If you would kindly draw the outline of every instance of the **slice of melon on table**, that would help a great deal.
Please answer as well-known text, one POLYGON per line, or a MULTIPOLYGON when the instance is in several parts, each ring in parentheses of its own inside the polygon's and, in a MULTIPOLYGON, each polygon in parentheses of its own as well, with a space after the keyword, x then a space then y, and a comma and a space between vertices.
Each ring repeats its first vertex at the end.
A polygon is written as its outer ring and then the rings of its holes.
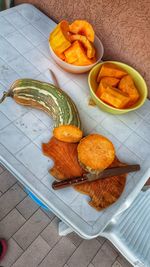
POLYGON ((70 143, 75 143, 79 142, 83 135, 83 133, 77 126, 73 125, 61 125, 59 126, 54 128, 53 133, 53 134, 58 140, 70 143))
POLYGON ((113 161, 115 157, 115 150, 113 144, 105 137, 101 135, 97 134, 91 134, 81 139, 77 148, 78 152, 78 158, 79 162, 83 168, 89 172, 93 172, 96 173, 101 171, 108 167, 113 161))
MULTIPOLYGON (((43 144, 42 146, 44 154, 54 160, 54 165, 50 172, 56 179, 61 180, 67 179, 75 177, 82 176, 85 171, 79 163, 79 160, 83 161, 80 152, 84 153, 85 146, 87 149, 87 155, 83 155, 85 159, 90 156, 90 160, 83 163, 93 168, 93 166, 97 168, 103 169, 109 166, 110 167, 122 166, 126 164, 120 162, 115 156, 113 144, 106 138, 98 135, 98 133, 96 137, 94 133, 93 135, 86 136, 81 146, 79 147, 78 143, 74 144, 60 141, 53 136, 47 144, 43 144), (102 159, 104 152, 104 160, 103 160, 99 163, 96 158, 96 154, 98 156, 98 160, 102 159), (92 166, 91 164, 91 160, 93 161, 92 166), (92 149, 90 148, 92 144, 92 149), (97 136, 99 136, 98 140, 97 136), (101 148, 99 147, 101 144, 101 148)), ((123 175, 110 177, 109 178, 101 179, 91 182, 86 182, 83 184, 75 185, 74 189, 80 192, 89 196, 90 198, 89 204, 98 211, 108 207, 115 202, 116 202, 122 193, 125 186, 126 180, 126 174, 123 175)))
POLYGON ((116 88, 115 88, 111 86, 105 82, 101 81, 98 88, 96 92, 96 94, 101 100, 110 105, 116 108, 124 108, 128 105, 130 101, 130 97, 125 93, 116 88))

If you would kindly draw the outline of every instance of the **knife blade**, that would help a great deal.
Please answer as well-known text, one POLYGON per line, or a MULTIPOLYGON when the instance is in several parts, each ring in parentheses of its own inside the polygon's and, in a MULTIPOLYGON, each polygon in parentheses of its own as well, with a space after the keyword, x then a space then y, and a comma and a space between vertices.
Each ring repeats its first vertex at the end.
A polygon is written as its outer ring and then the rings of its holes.
POLYGON ((101 173, 97 174, 93 174, 89 173, 83 174, 83 176, 82 177, 78 177, 70 179, 63 180, 59 182, 55 181, 52 184, 52 188, 55 190, 61 189, 67 187, 74 185, 80 184, 82 183, 95 181, 99 179, 103 179, 109 177, 116 176, 124 174, 131 172, 139 171, 140 169, 140 165, 136 164, 134 165, 130 165, 115 167, 112 168, 108 168, 102 171, 101 173))
POLYGON ((52 79, 53 83, 56 87, 60 88, 58 80, 56 77, 55 73, 50 69, 48 69, 52 79))

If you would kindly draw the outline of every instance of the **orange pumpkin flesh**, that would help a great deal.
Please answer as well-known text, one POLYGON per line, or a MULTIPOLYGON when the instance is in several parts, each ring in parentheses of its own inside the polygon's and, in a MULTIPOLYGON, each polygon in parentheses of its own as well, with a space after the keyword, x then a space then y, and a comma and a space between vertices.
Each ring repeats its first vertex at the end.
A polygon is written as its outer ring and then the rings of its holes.
POLYGON ((120 82, 118 88, 123 92, 128 94, 130 98, 130 102, 129 102, 128 106, 130 106, 136 103, 138 100, 140 96, 138 91, 134 84, 132 77, 129 75, 127 75, 123 77, 120 82))
POLYGON ((76 20, 70 25, 69 26, 70 32, 76 34, 80 34, 86 36, 89 41, 94 42, 94 34, 95 36, 94 31, 92 25, 85 20, 76 20))
POLYGON ((97 60, 95 58, 91 59, 88 58, 85 51, 83 47, 79 41, 74 41, 76 42, 73 42, 71 46, 64 52, 65 58, 66 56, 66 61, 67 63, 79 66, 84 66, 92 64, 97 60))
POLYGON ((125 108, 129 104, 130 100, 129 96, 123 92, 122 92, 118 89, 111 86, 106 83, 101 81, 99 86, 96 92, 96 94, 101 100, 110 105, 116 108, 125 108))
POLYGON ((91 134, 81 139, 77 148, 78 154, 78 158, 79 162, 84 169, 90 172, 99 172, 103 170, 109 166, 113 161, 115 157, 115 150, 113 144, 105 137, 101 135, 97 134, 91 134))
POLYGON ((70 38, 71 41, 76 41, 76 40, 80 41, 86 50, 87 52, 87 57, 91 59, 92 58, 95 56, 95 49, 90 41, 88 40, 86 36, 81 35, 77 34, 73 34, 75 35, 71 35, 70 38))
POLYGON ((57 26, 52 32, 50 35, 49 41, 51 46, 53 50, 58 56, 62 54, 67 48, 71 46, 71 43, 69 37, 69 25, 67 21, 63 20, 57 26))
POLYGON ((79 142, 83 135, 83 132, 77 127, 73 125, 61 125, 59 126, 55 128, 54 127, 53 133, 54 137, 61 141, 71 143, 75 143, 79 142))
POLYGON ((118 66, 113 63, 107 63, 103 64, 101 68, 97 78, 97 82, 100 82, 101 78, 104 77, 113 77, 119 79, 128 74, 127 73, 127 72, 123 70, 124 69, 118 67, 118 66))
POLYGON ((111 86, 116 87, 117 87, 118 83, 119 85, 120 80, 116 78, 112 77, 103 77, 101 80, 101 82, 104 82, 111 86))

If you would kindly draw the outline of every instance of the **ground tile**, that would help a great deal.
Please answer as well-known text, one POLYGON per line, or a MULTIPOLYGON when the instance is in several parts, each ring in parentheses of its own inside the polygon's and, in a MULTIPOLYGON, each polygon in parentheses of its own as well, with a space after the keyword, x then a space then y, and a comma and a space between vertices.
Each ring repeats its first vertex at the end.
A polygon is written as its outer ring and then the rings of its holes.
POLYGON ((0 191, 4 193, 6 191, 17 182, 16 178, 10 173, 6 170, 0 174, 0 191))
POLYGON ((50 248, 46 242, 39 236, 28 248, 21 256, 12 266, 13 267, 36 267, 47 254, 49 252, 50 248))
POLYGON ((36 238, 44 228, 48 225, 49 221, 49 219, 47 215, 45 214, 39 209, 36 213, 35 212, 31 218, 27 221, 26 222, 13 237, 20 246, 22 248, 25 250, 36 238))
POLYGON ((77 247, 80 245, 83 240, 81 237, 74 232, 71 233, 66 236, 67 240, 68 239, 77 247))
POLYGON ((23 216, 15 209, 13 209, 7 216, 0 221, 0 237, 2 237, 8 240, 25 222, 25 220, 23 216))
POLYGON ((100 267, 111 267, 117 257, 117 254, 115 250, 106 242, 105 242, 92 261, 92 263, 93 263, 95 267, 99 267, 100 262, 101 263, 100 267))
POLYGON ((64 266, 64 265, 69 257, 71 256, 73 252, 76 248, 70 241, 65 238, 62 238, 55 246, 45 258, 41 263, 39 266, 40 267, 53 267, 55 266, 60 267, 64 266))
POLYGON ((33 214, 39 207, 28 195, 25 199, 16 206, 17 210, 22 214, 25 219, 29 219, 33 214))
POLYGON ((7 267, 11 267, 14 262, 20 257, 23 252, 23 251, 18 245, 11 237, 8 242, 8 248, 7 253, 5 257, 1 262, 1 266, 7 267))
POLYGON ((68 261, 67 263, 69 266, 70 267, 78 266, 79 267, 84 267, 88 265, 95 255, 99 249, 101 245, 96 239, 91 239, 93 240, 84 240, 81 244, 76 250, 68 261))
POLYGON ((113 267, 122 267, 122 265, 117 261, 116 260, 112 266, 113 267))
POLYGON ((117 257, 117 261, 121 264, 122 267, 132 267, 132 266, 122 255, 119 255, 118 259, 117 257))
POLYGON ((20 187, 18 184, 15 184, 5 193, 0 197, 0 220, 5 216, 21 201, 25 198, 26 194, 20 187))
POLYGON ((54 245, 62 238, 58 235, 58 226, 59 220, 56 216, 49 225, 45 228, 41 234, 42 238, 48 243, 51 248, 55 246, 54 245))

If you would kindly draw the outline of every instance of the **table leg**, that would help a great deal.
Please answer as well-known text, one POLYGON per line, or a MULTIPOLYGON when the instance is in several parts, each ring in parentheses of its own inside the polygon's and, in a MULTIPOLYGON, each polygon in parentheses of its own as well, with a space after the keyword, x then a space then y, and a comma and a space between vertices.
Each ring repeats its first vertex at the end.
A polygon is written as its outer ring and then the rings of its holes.
POLYGON ((70 233, 74 231, 73 230, 63 222, 61 221, 60 220, 58 227, 58 231, 60 236, 65 236, 70 233))

